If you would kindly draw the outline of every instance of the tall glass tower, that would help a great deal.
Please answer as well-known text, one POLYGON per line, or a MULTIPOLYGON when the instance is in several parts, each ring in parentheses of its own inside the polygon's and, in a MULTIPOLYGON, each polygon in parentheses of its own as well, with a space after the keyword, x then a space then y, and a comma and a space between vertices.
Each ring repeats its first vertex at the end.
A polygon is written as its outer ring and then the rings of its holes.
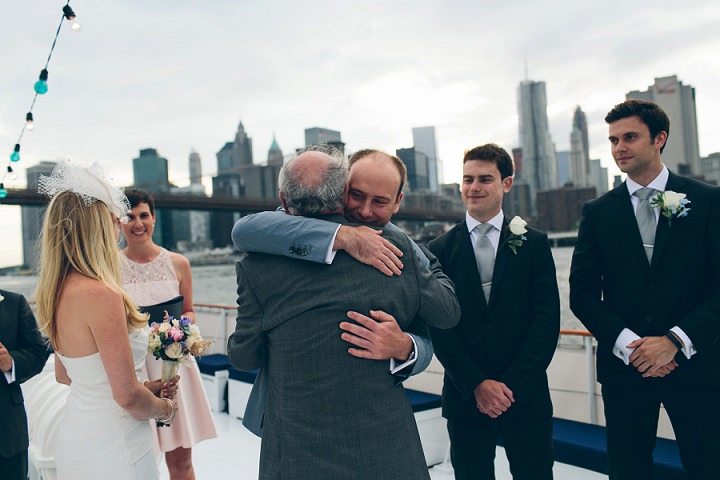
POLYGON ((435 135, 435 126, 428 126, 426 127, 416 127, 412 129, 413 139, 413 144, 414 148, 423 152, 427 158, 427 178, 429 190, 433 193, 438 193, 440 184, 436 142, 435 135))
POLYGON ((557 177, 555 151, 549 129, 545 82, 538 82, 526 80, 520 83, 518 90, 519 133, 523 161, 522 170, 518 175, 516 181, 521 184, 527 184, 530 188, 530 197, 533 213, 536 213, 536 201, 535 197, 537 192, 556 188, 556 181, 557 177))

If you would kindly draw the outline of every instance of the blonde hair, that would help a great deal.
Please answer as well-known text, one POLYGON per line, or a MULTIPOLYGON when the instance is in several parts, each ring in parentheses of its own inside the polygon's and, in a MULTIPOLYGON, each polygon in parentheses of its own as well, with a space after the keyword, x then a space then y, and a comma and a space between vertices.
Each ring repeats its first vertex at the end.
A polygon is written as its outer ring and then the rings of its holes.
POLYGON ((96 201, 87 206, 79 195, 70 191, 57 194, 51 201, 45 214, 41 237, 39 278, 35 297, 37 305, 38 321, 41 330, 49 339, 54 348, 57 348, 57 326, 55 316, 64 282, 69 272, 73 270, 83 275, 101 282, 122 294, 128 327, 140 327, 147 323, 147 315, 139 313, 135 304, 122 288, 116 232, 111 212, 102 201, 96 201))

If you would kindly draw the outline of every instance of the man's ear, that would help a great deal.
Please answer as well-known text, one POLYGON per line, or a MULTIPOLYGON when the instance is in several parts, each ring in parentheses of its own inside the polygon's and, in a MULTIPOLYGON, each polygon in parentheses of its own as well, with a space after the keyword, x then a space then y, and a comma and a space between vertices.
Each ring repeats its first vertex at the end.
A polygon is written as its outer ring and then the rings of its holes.
POLYGON ((656 142, 661 149, 666 143, 668 136, 667 132, 663 131, 661 131, 656 135, 655 140, 655 144, 656 142))
POLYGON ((279 196, 283 209, 286 212, 284 213, 288 213, 288 207, 286 202, 284 198, 283 192, 279 192, 279 196))
POLYGON ((397 195, 395 204, 393 208, 393 215, 395 214, 399 211, 400 203, 403 197, 403 193, 401 192, 397 195))

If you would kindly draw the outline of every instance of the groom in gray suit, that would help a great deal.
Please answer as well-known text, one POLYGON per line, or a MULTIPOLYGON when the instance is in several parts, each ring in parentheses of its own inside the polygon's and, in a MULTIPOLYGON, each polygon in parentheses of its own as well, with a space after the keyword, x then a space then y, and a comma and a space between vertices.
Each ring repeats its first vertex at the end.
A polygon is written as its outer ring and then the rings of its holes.
MULTIPOLYGON (((389 277, 339 251, 332 265, 317 264, 283 257, 252 253, 238 263, 238 314, 236 330, 227 343, 231 364, 241 369, 268 368, 268 392, 260 466, 260 478, 304 478, 364 479, 429 478, 412 411, 402 387, 389 375, 384 361, 362 359, 347 354, 348 344, 339 335, 339 325, 350 310, 367 314, 378 309, 393 312, 401 328, 405 328, 416 314, 428 323, 439 328, 450 328, 458 322, 459 310, 454 294, 440 283, 421 264, 407 237, 391 230, 382 233, 404 254, 403 275, 389 277)), ((316 151, 303 153, 283 166, 280 178, 281 200, 288 213, 326 218, 344 224, 349 224, 342 216, 347 170, 344 160, 316 151)))

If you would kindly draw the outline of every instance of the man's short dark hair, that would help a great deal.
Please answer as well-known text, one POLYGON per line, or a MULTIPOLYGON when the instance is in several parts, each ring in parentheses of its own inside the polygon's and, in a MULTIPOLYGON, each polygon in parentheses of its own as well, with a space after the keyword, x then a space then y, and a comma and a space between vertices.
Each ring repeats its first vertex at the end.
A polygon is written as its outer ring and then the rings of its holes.
POLYGON ((502 179, 513 176, 514 172, 514 162, 506 150, 494 143, 484 144, 465 151, 463 159, 463 164, 469 161, 478 160, 491 162, 495 163, 501 175, 502 179))
MULTIPOLYGON (((652 102, 632 99, 623 102, 614 106, 605 118, 606 123, 610 124, 622 119, 636 116, 648 127, 651 138, 654 140, 660 132, 664 131, 669 137, 670 123, 669 118, 663 109, 658 105, 652 102)), ((665 144, 660 149, 661 154, 664 149, 665 144)))
POLYGON ((129 188, 125 190, 125 194, 130 204, 131 208, 134 208, 141 203, 147 203, 151 214, 153 217, 155 214, 155 206, 154 199, 151 193, 145 190, 140 189, 136 188, 129 188))

